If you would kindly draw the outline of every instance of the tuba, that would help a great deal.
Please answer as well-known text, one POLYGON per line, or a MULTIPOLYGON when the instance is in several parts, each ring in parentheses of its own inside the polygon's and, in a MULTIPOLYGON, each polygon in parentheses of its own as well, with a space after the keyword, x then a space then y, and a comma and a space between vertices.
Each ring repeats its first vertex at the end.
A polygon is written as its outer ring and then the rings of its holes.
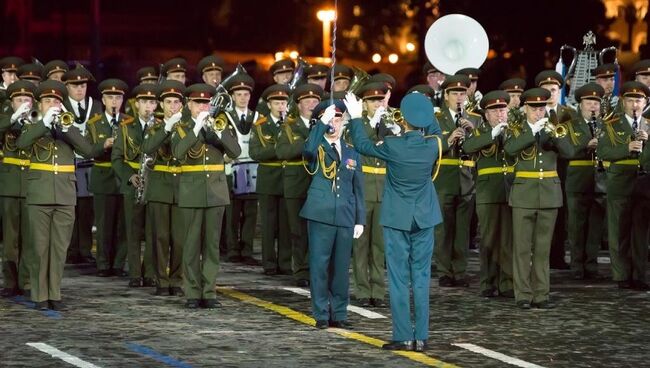
POLYGON ((450 14, 440 18, 431 25, 426 34, 424 45, 426 55, 432 65, 445 74, 452 75, 461 69, 468 67, 480 67, 487 58, 489 47, 488 37, 482 26, 473 18, 460 14, 450 14))
POLYGON ((353 66, 353 77, 350 83, 348 90, 350 92, 357 94, 358 91, 365 83, 370 77, 368 73, 361 69, 357 67, 353 66))

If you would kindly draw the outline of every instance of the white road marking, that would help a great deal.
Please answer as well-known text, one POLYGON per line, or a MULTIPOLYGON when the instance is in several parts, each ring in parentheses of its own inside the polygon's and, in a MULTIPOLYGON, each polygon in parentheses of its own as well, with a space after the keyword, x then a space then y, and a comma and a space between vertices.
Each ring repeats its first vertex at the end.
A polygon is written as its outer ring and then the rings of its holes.
MULTIPOLYGON (((348 305, 347 308, 348 311, 355 313, 367 318, 372 319, 386 319, 387 317, 381 314, 367 309, 352 305, 348 305)), ((283 289, 303 296, 310 297, 310 291, 301 288, 293 287, 283 287, 283 289)))
POLYGON ((53 357, 64 361, 74 366, 81 368, 99 368, 99 366, 93 364, 85 361, 79 358, 64 352, 44 343, 27 343, 25 344, 36 349, 53 357))
POLYGON ((611 261, 610 257, 606 257, 604 256, 602 257, 597 257, 597 263, 602 264, 610 264, 611 262, 611 261))
POLYGON ((463 348, 470 351, 501 361, 508 364, 524 368, 544 368, 542 366, 524 361, 520 359, 508 356, 504 354, 491 350, 473 344, 467 343, 452 343, 452 345, 463 348))

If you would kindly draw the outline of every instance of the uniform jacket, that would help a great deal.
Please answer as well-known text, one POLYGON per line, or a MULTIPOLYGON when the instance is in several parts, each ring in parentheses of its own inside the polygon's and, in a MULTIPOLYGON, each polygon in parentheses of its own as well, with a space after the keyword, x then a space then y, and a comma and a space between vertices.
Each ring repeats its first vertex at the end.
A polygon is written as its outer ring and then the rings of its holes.
POLYGON ((146 130, 145 137, 142 147, 142 151, 153 158, 152 170, 147 173, 147 182, 145 187, 144 198, 146 202, 151 201, 170 204, 174 204, 178 203, 178 188, 181 170, 180 162, 172 155, 171 142, 172 132, 166 132, 164 128, 164 121, 160 120, 156 120, 154 124, 146 130))
POLYGON ((283 174, 283 192, 285 198, 298 198, 302 199, 306 198, 308 189, 311 182, 311 177, 304 168, 302 155, 304 146, 310 132, 309 128, 305 126, 301 118, 289 120, 282 126, 277 136, 275 149, 277 157, 282 160, 283 174))
POLYGON ((282 196, 284 192, 284 182, 283 175, 282 160, 278 158, 275 147, 277 136, 281 129, 279 125, 273 122, 269 114, 259 119, 252 127, 249 148, 249 153, 251 158, 259 162, 257 174, 256 190, 258 194, 282 196))
POLYGON ((29 167, 31 150, 27 149, 19 149, 16 145, 17 140, 21 133, 22 126, 18 123, 11 124, 11 116, 14 112, 10 106, 7 113, 0 115, 0 136, 3 160, 0 166, 0 196, 19 197, 26 197, 27 177, 29 167))

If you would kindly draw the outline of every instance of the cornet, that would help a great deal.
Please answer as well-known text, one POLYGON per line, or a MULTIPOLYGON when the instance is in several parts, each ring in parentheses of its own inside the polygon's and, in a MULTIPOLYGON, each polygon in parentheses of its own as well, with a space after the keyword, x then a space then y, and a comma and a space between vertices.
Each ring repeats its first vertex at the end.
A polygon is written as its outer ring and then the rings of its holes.
POLYGON ((39 121, 42 120, 43 116, 40 110, 34 108, 27 112, 22 115, 19 119, 20 123, 23 124, 34 124, 39 121))
POLYGON ((54 125, 57 126, 62 129, 66 129, 66 130, 71 126, 72 126, 75 121, 75 117, 73 113, 66 111, 63 112, 54 116, 54 125))

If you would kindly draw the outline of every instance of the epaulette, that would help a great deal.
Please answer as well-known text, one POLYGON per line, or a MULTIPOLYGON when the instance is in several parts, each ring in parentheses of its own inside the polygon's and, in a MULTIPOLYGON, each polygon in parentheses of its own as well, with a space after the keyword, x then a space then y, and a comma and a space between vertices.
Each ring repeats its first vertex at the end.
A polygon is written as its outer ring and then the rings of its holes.
POLYGON ((290 125, 295 124, 296 120, 297 121, 299 120, 296 118, 290 117, 289 116, 285 122, 285 124, 286 124, 290 125))
POLYGON ((618 116, 613 116, 609 119, 602 122, 605 124, 610 124, 610 125, 616 122, 620 121, 620 117, 618 116))
POLYGON ((136 120, 132 116, 126 115, 125 116, 120 123, 121 126, 126 126, 131 124, 136 120))
POLYGON ((265 116, 263 116, 257 120, 254 124, 254 125, 259 126, 263 124, 267 121, 267 117, 265 116))
POLYGON ((473 111, 470 111, 466 113, 469 115, 474 116, 482 118, 482 115, 473 111))
POLYGON ((435 116, 438 117, 443 115, 443 114, 442 110, 438 110, 440 111, 435 112, 435 116))
POLYGON ((101 114, 96 114, 90 118, 87 122, 87 124, 94 124, 100 120, 101 120, 102 116, 101 114))

